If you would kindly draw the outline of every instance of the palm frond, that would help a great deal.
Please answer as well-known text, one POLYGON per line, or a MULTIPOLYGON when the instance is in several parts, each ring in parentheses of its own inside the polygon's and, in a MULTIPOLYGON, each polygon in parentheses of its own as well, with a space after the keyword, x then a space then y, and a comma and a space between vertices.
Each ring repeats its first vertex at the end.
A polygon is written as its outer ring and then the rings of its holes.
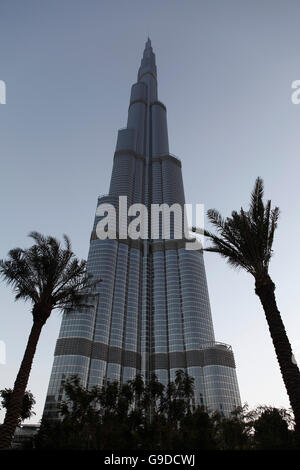
POLYGON ((37 301, 38 297, 38 293, 36 289, 35 277, 29 268, 26 258, 26 251, 18 248, 9 251, 7 260, 0 260, 0 274, 2 278, 7 284, 12 286, 16 300, 23 298, 25 300, 37 301))
POLYGON ((216 229, 217 235, 206 230, 194 227, 193 231, 197 233, 202 233, 211 240, 212 245, 203 251, 215 252, 226 258, 229 264, 236 268, 243 268, 254 276, 259 276, 263 273, 267 273, 270 260, 273 253, 272 247, 274 239, 274 233, 276 229, 279 215, 279 208, 271 209, 271 201, 267 201, 265 206, 263 200, 264 189, 263 180, 258 177, 251 195, 249 210, 245 211, 242 207, 239 212, 233 211, 230 217, 224 219, 216 209, 211 209, 206 212, 209 220, 216 229))
POLYGON ((260 217, 263 216, 264 212, 263 198, 264 190, 263 180, 259 177, 257 177, 254 188, 251 195, 251 199, 249 212, 252 214, 254 220, 256 220, 260 217))
POLYGON ((73 309, 77 305, 95 305, 90 300, 98 294, 95 289, 96 284, 100 282, 91 277, 86 270, 86 261, 77 259, 72 251, 70 239, 64 234, 64 246, 55 238, 51 236, 44 236, 37 232, 31 232, 29 236, 36 242, 29 248, 23 250, 19 248, 9 251, 7 260, 0 261, 0 274, 7 284, 12 285, 16 295, 16 300, 21 299, 29 300, 35 305, 42 305, 47 306, 46 310, 48 311, 56 308, 61 309, 67 309, 71 305, 73 309), (89 298, 89 304, 83 300, 89 298))

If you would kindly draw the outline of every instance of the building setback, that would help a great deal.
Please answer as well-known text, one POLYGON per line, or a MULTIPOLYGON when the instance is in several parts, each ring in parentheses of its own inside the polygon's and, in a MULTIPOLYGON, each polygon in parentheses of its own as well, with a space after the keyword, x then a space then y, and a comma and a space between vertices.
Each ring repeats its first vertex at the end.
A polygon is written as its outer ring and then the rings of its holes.
MULTIPOLYGON (((126 382, 140 372, 147 381, 154 371, 160 381, 165 384, 174 379, 176 370, 183 369, 195 378, 195 401, 213 410, 219 409, 226 415, 240 403, 240 399, 233 353, 230 346, 215 342, 203 256, 201 250, 186 250, 184 239, 174 238, 174 222, 171 226, 171 239, 165 240, 161 235, 154 239, 99 239, 96 232, 97 223, 102 218, 96 215, 91 237, 87 268, 94 277, 103 281, 98 285, 99 294, 95 307, 64 314, 55 352, 55 356, 46 401, 44 416, 50 418, 57 417, 57 403, 61 401, 64 379, 76 373, 84 386, 90 387, 114 380, 126 382)), ((185 202, 180 159, 169 153, 166 108, 157 98, 157 71, 151 43, 148 38, 138 73, 138 81, 132 87, 126 128, 119 130, 111 178, 109 193, 98 198, 98 204, 108 203, 118 208, 119 196, 127 196, 127 204, 141 203, 150 209, 151 204, 178 204, 182 207, 185 202)))

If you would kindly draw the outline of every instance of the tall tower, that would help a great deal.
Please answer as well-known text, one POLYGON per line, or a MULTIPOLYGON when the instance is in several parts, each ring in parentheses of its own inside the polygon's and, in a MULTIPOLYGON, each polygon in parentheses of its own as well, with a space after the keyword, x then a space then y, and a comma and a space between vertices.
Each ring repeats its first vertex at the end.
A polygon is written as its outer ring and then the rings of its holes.
MULTIPOLYGON (((226 415, 240 403, 240 399, 232 350, 230 346, 215 342, 203 256, 200 250, 186 250, 184 239, 174 237, 174 222, 172 226, 170 239, 164 239, 160 234, 153 239, 149 228, 147 239, 122 238, 112 239, 99 239, 97 235, 97 225, 101 217, 96 215, 91 237, 87 268, 94 277, 103 281, 98 286, 99 294, 95 307, 64 314, 55 352, 55 356, 46 401, 44 416, 56 418, 57 403, 62 399, 62 385, 64 378, 77 373, 84 386, 90 387, 114 380, 126 382, 140 372, 147 381, 153 371, 164 385, 174 379, 176 370, 185 369, 195 380, 195 401, 213 410, 220 409, 226 415)), ((111 204, 118 209, 120 196, 127 196, 127 207, 142 202, 149 210, 152 204, 178 204, 182 207, 185 202, 180 160, 169 153, 166 108, 157 98, 157 71, 150 39, 148 37, 138 73, 138 80, 132 87, 126 128, 119 130, 113 164, 109 193, 98 198, 98 204, 111 204)), ((151 227, 151 214, 147 225, 151 227)))

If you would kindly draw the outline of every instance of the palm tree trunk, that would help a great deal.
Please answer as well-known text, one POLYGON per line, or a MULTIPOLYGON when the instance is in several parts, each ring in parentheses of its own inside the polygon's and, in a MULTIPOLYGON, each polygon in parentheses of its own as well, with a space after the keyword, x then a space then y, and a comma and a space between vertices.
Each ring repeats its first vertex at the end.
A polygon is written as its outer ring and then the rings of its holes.
POLYGON ((275 295, 275 285, 269 276, 267 276, 263 279, 256 279, 255 290, 263 306, 266 318, 280 368, 284 383, 289 397, 290 403, 294 413, 297 434, 300 434, 300 372, 293 355, 291 346, 279 311, 277 307, 275 295))
POLYGON ((23 359, 17 376, 14 384, 14 388, 11 396, 4 421, 0 429, 0 450, 9 449, 16 429, 21 412, 23 400, 27 385, 37 345, 42 328, 45 322, 39 319, 33 322, 33 325, 28 340, 23 359))

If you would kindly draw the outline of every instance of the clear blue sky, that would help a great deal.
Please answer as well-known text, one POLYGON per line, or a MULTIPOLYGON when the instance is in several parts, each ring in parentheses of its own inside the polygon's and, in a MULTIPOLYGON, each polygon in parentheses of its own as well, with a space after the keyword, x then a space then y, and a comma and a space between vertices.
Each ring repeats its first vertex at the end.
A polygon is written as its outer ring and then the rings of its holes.
MULTIPOLYGON (((64 232, 71 237, 74 250, 79 257, 86 258, 98 193, 107 193, 118 127, 126 126, 130 87, 135 81, 146 37, 150 35, 157 60, 159 82, 159 98, 167 105, 170 151, 182 159, 187 203, 204 203, 206 208, 216 207, 225 215, 247 203, 256 175, 264 178, 267 197, 282 209, 274 246, 275 255, 271 265, 279 306, 290 338, 300 359, 300 255, 297 249, 300 229, 299 214, 300 205, 299 192, 300 107, 291 103, 291 82, 300 78, 300 2, 291 0, 205 0, 126 0, 54 0, 42 1, 2 0, 0 4, 0 78, 7 84, 7 105, 0 105, 0 213, 1 217, 0 258, 4 258, 10 248, 29 245, 28 233, 32 230, 61 237, 64 232)), ((206 254, 206 264, 211 303, 217 340, 230 343, 234 348, 242 400, 253 406, 259 404, 288 405, 262 309, 254 292, 253 279, 245 273, 234 271, 214 254, 206 254)), ((8 363, 0 366, 0 388, 12 386, 23 354, 31 323, 30 304, 14 303, 11 291, 1 283, 0 289, 1 340, 6 342, 8 363)), ((37 399, 35 423, 41 418, 61 316, 55 312, 43 330, 28 386, 37 399)))

